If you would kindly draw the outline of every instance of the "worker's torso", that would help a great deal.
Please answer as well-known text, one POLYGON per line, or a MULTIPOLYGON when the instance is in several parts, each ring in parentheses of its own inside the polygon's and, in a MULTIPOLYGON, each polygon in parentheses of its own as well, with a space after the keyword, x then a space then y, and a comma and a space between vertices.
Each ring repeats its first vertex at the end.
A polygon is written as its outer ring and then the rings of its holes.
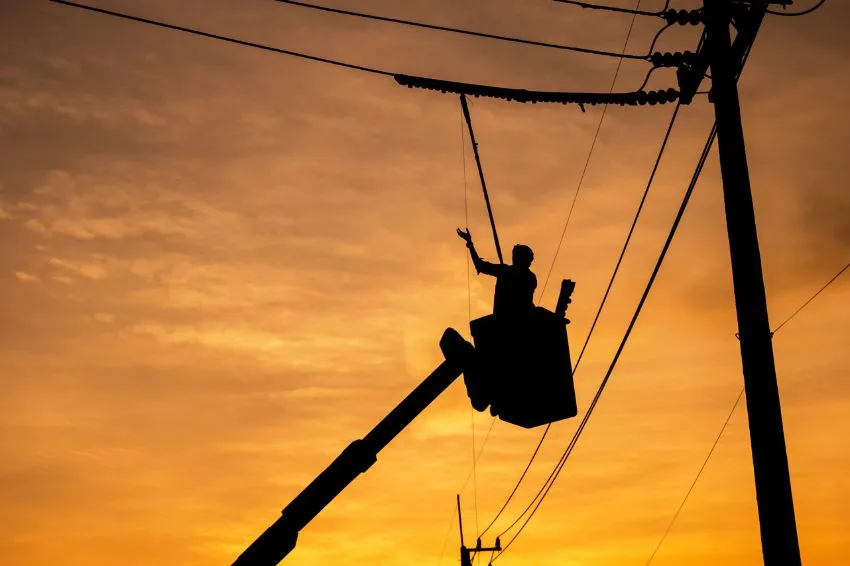
POLYGON ((529 270, 512 266, 505 266, 505 268, 497 277, 494 296, 494 314, 515 314, 520 313, 533 307, 533 297, 537 282, 534 273, 529 270))

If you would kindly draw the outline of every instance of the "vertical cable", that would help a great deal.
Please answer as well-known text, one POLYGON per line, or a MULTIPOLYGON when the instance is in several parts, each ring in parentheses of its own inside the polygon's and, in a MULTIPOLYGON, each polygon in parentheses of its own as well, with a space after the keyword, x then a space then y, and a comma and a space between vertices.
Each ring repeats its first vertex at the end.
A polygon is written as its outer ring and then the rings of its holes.
MULTIPOLYGON (((472 464, 473 486, 473 497, 475 521, 475 532, 477 533, 479 528, 478 519, 477 496, 477 461, 475 431, 475 424, 474 409, 470 406, 471 429, 472 443, 472 464)), ((462 160, 464 180, 464 204, 465 224, 467 231, 469 226, 468 215, 468 187, 466 171, 464 124, 465 113, 462 109, 461 120, 461 138, 462 160)), ((469 262, 469 254, 465 252, 466 262, 467 287, 468 305, 468 323, 471 323, 471 280, 469 262)))

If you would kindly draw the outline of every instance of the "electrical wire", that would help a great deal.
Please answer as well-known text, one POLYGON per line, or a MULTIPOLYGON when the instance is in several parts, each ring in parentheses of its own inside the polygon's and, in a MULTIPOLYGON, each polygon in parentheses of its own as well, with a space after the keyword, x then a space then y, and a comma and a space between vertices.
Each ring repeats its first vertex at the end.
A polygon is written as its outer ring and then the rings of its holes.
POLYGON ((739 393, 719 432, 716 437, 707 455, 699 469, 696 476, 689 487, 685 495, 662 536, 646 563, 645 566, 650 566, 658 552, 684 507, 703 472, 706 467, 729 423, 744 394, 745 390, 743 387, 739 393))
POLYGON ((791 12, 777 11, 768 9, 766 13, 773 15, 791 17, 806 15, 812 13, 820 8, 825 4, 826 0, 821 0, 808 9, 797 12, 791 12))
POLYGON ((479 538, 483 538, 483 537, 495 523, 504 511, 518 490, 537 455, 548 433, 552 423, 548 423, 526 466, 506 500, 495 516, 484 530, 480 533, 479 538))
MULTIPOLYGON (((592 140, 588 154, 577 184, 576 190, 569 209, 559 241, 538 298, 538 304, 542 299, 558 257, 565 236, 580 192, 596 145, 607 110, 609 106, 607 102, 603 107, 597 127, 592 140)), ((628 28, 622 51, 625 52, 635 23, 637 14, 634 14, 628 28)), ((613 93, 614 89, 622 64, 623 59, 619 59, 617 64, 609 91, 609 93, 613 93)), ((636 5, 639 6, 641 0, 638 0, 636 5)))
POLYGON ((669 29, 673 24, 668 23, 661 28, 659 30, 653 38, 648 49, 647 58, 649 58, 652 54, 657 42, 663 33, 669 29))
MULTIPOLYGON (((494 561, 506 552, 522 533, 539 508, 567 461, 583 432, 609 380, 639 316, 662 265, 683 216, 712 146, 717 132, 716 123, 711 130, 689 185, 664 245, 637 307, 611 363, 601 383, 597 392, 580 424, 558 463, 541 490, 523 514, 530 512, 518 531, 496 556, 494 561)), ((515 521, 505 532, 511 529, 518 521, 515 521)))
MULTIPOLYGON (((573 369, 574 375, 578 367, 595 328, 621 264, 637 222, 640 216, 662 156, 681 105, 677 104, 667 129, 650 177, 629 231, 627 237, 600 305, 597 310, 594 320, 584 342, 573 369)), ((482 537, 494 524, 516 492, 528 471, 542 444, 552 424, 548 424, 527 465, 516 485, 509 496, 508 499, 488 526, 481 534, 482 537)))
MULTIPOLYGON (((673 25, 669 23, 660 28, 652 40, 649 47, 647 57, 650 58, 657 43, 662 34, 673 25)), ((652 75, 659 67, 653 65, 649 70, 646 75, 643 82, 637 90, 638 91, 643 91, 646 87, 652 75)))
POLYGON ((848 263, 834 276, 810 298, 785 320, 777 326, 773 333, 774 334, 778 331, 794 318, 818 296, 844 273, 850 267, 850 263, 848 263))
POLYGON ((576 367, 581 360, 596 326, 618 273, 644 206, 658 169, 660 163, 664 153, 681 106, 680 101, 676 106, 672 114, 659 151, 644 191, 641 198, 636 212, 627 234, 626 238, 603 296, 576 362, 576 367))
POLYGON ((50 2, 137 22, 208 38, 299 58, 364 72, 393 77, 394 73, 379 69, 353 64, 331 59, 257 43, 186 27, 96 7, 67 0, 49 0, 50 2))
MULTIPOLYGON (((656 159, 651 171, 648 181, 629 229, 626 238, 603 296, 576 362, 576 369, 580 362, 591 338, 620 268, 654 180, 681 106, 681 102, 678 102, 672 114, 656 159)), ((705 34, 702 34, 699 44, 701 46, 705 39, 705 34)))
POLYGON ((608 51, 592 49, 534 40, 510 36, 506 36, 447 26, 433 24, 348 10, 311 3, 292 0, 272 0, 279 3, 359 18, 385 22, 432 30, 455 33, 459 34, 520 44, 564 50, 581 53, 619 58, 622 57, 641 60, 647 57, 635 54, 623 55, 608 51))
MULTIPOLYGON (((470 407, 472 450, 473 500, 474 504, 475 526, 476 532, 478 529, 477 485, 477 460, 475 434, 475 416, 473 407, 470 407)), ((461 141, 464 187, 464 209, 465 223, 467 230, 469 222, 468 211, 468 192, 466 168, 464 124, 464 116, 461 112, 461 141)), ((470 262, 469 255, 464 249, 464 254, 466 262, 467 295, 468 301, 468 323, 471 323, 471 281, 469 264, 470 262)), ((463 487, 465 488, 466 482, 463 487)))
MULTIPOLYGON (((551 423, 546 426, 527 464, 509 495, 493 519, 478 537, 483 537, 501 516, 516 493, 527 474, 551 428, 551 423)), ((590 161, 605 115, 608 105, 606 104, 603 109, 582 173, 579 180, 574 198, 568 214, 558 247, 560 249, 573 209, 590 161)), ((635 23, 636 16, 633 17, 627 32, 622 51, 625 52, 635 23)), ((541 300, 552 271, 558 254, 557 250, 539 298, 537 303, 541 300)), ((612 93, 616 83, 623 59, 620 59, 614 73, 610 90, 612 93)), ((640 5, 640 0, 638 0, 636 6, 640 5)), ((580 360, 579 356, 576 366, 580 360)))
MULTIPOLYGON (((706 467, 729 423, 733 414, 737 408, 745 392, 745 387, 742 387, 726 419, 712 445, 707 455, 663 534, 645 565, 650 566, 658 551, 671 531, 674 524, 678 518, 706 467)), ((771 332, 774 335, 803 310, 827 288, 831 285, 850 267, 850 263, 848 263, 834 276, 771 332)))
MULTIPOLYGON (((522 102, 575 103, 582 104, 613 103, 634 105, 647 103, 646 98, 641 99, 638 94, 653 96, 656 103, 662 104, 675 100, 678 94, 674 89, 648 93, 610 93, 603 95, 596 93, 580 93, 544 92, 462 83, 405 75, 384 70, 276 47, 169 23, 79 3, 69 0, 48 0, 54 3, 150 25, 226 42, 340 67, 394 78, 398 83, 410 87, 424 88, 446 92, 450 90, 459 94, 466 93, 475 96, 486 96, 522 102)), ((646 56, 623 55, 628 58, 646 59, 646 56)), ((594 50, 583 50, 588 53, 605 54, 594 50)))
MULTIPOLYGON (((481 457, 495 424, 498 419, 495 417, 493 417, 489 428, 478 450, 476 461, 481 457)), ((460 490, 462 494, 472 477, 472 469, 470 469, 466 479, 460 490)))
MULTIPOLYGON (((578 367, 592 335, 605 304, 627 249, 651 187, 680 109, 682 103, 678 103, 671 117, 657 157, 652 169, 648 182, 629 230, 618 260, 600 304, 595 315, 593 322, 578 356, 573 371, 574 375, 578 367)), ((534 499, 522 513, 502 534, 508 531, 515 525, 534 503, 534 499)), ((653 44, 660 35, 667 28, 662 28, 653 40, 653 44)), ((548 425, 541 439, 541 444, 549 429, 548 425)), ((705 33, 700 38, 700 47, 705 39, 705 33)), ((512 494, 516 491, 518 484, 512 494)), ((532 461, 537 451, 536 449, 532 461)))
POLYGON ((594 10, 615 12, 644 16, 650 16, 661 17, 664 15, 663 11, 659 12, 643 11, 644 10, 622 8, 613 6, 601 5, 573 0, 554 0, 555 2, 578 6, 582 8, 594 10))
MULTIPOLYGON (((451 528, 454 523, 454 517, 457 511, 453 508, 441 549, 438 561, 438 566, 441 564, 445 552, 445 548, 447 544, 448 538, 451 528)), ((475 462, 480 459, 496 422, 497 418, 494 417, 491 421, 490 425, 478 450, 475 462)), ((466 479, 461 488, 460 493, 464 492, 472 476, 472 469, 470 469, 466 479)))

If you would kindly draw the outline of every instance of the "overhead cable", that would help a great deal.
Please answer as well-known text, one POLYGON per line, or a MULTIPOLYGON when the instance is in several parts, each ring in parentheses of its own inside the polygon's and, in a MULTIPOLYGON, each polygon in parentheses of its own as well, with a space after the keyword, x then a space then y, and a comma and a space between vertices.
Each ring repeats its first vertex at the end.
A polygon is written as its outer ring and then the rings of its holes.
POLYGON ((426 29, 453 33, 520 44, 564 50, 581 53, 611 57, 637 59, 646 59, 646 56, 634 54, 622 55, 614 52, 541 41, 458 28, 372 14, 359 12, 293 0, 273 0, 279 3, 343 15, 397 24, 426 29))
POLYGON ((636 9, 623 8, 614 6, 602 5, 580 1, 572 0, 553 0, 556 2, 578 6, 582 8, 595 10, 616 12, 643 16, 652 16, 659 17, 664 15, 664 11, 647 11, 636 9))
MULTIPOLYGON (((676 105, 672 114, 649 178, 628 232, 626 238, 603 296, 578 357, 576 365, 580 362, 586 349, 604 307, 629 245, 636 226, 651 188, 664 153, 681 106, 681 102, 676 105)), ((700 38, 700 46, 705 41, 705 33, 700 38)), ((645 81, 648 81, 649 75, 645 81)))
POLYGON ((819 295, 828 287, 833 283, 850 267, 850 263, 848 263, 822 287, 793 313, 789 317, 779 324, 773 332, 774 334, 777 332, 795 317, 815 299, 819 295))
POLYGON ((151 25, 158 27, 182 32, 217 40, 295 57, 360 71, 387 76, 394 76, 394 73, 383 70, 344 62, 253 42, 168 23, 96 7, 67 0, 48 0, 51 2, 128 20, 151 25))
POLYGON ((768 9, 766 13, 779 16, 786 16, 790 17, 806 15, 811 13, 819 9, 825 4, 826 0, 819 0, 816 4, 809 8, 798 12, 789 12, 772 10, 768 9))
POLYGON ((611 363, 584 417, 558 463, 541 490, 532 502, 533 506, 529 506, 523 513, 530 512, 518 531, 496 556, 494 561, 507 551, 521 534, 539 508, 567 461, 583 432, 609 380, 639 316, 662 265, 685 211, 714 141, 717 131, 716 123, 711 130, 696 168, 667 238, 641 298, 611 363))
POLYGON ((677 104, 673 112, 662 142, 658 155, 654 164, 648 181, 639 203, 638 207, 628 232, 624 243, 607 286, 604 292, 603 297, 595 315, 583 345, 580 351, 576 365, 581 359, 587 347, 591 337, 594 331, 618 273, 644 206, 658 169, 662 157, 664 153, 679 111, 682 104, 677 104))
MULTIPOLYGON (((541 300, 550 279, 566 234, 579 193, 583 185, 584 179, 588 170, 590 161, 594 151, 608 107, 607 103, 603 108, 588 154, 578 181, 576 190, 573 197, 554 255, 542 287, 540 295, 541 300)), ((623 52, 625 50, 631 35, 637 15, 633 15, 624 43, 623 52)), ((611 85, 609 92, 613 93, 621 66, 622 60, 620 60, 615 70, 611 85)), ((640 1, 635 5, 639 7, 640 1)), ((678 112, 678 104, 676 112, 678 112)))
MULTIPOLYGON (((546 427, 526 466, 506 500, 489 524, 480 534, 479 539, 493 526, 505 510, 525 478, 551 428, 551 422, 546 427)), ((560 248, 574 207, 589 165, 607 110, 607 103, 602 112, 593 138, 591 143, 583 170, 578 181, 573 199, 558 246, 560 248)), ((637 16, 633 16, 627 31, 621 52, 625 54, 637 16)), ((616 66, 609 92, 613 92, 621 67, 623 58, 621 58, 616 66)), ((557 258, 557 249, 545 281, 538 302, 541 300, 557 258)), ((581 360, 580 354, 572 370, 574 374, 581 360)), ((637 0, 636 6, 639 7, 641 0, 637 0)))
POLYGON ((253 42, 169 23, 79 3, 68 0, 48 0, 51 2, 128 20, 208 38, 340 67, 394 78, 400 85, 452 93, 503 99, 515 102, 577 104, 582 107, 586 104, 652 105, 673 102, 679 98, 679 92, 674 89, 617 93, 578 93, 528 90, 450 81, 399 74, 376 68, 364 66, 253 42))
MULTIPOLYGON (((697 473, 659 541, 653 551, 645 566, 650 566, 659 549, 665 541, 675 523, 689 498, 715 450, 745 392, 745 387, 742 387, 727 417, 697 473)), ((772 331, 774 335, 804 309, 827 288, 832 284, 850 267, 850 262, 843 268, 787 318, 772 331)))

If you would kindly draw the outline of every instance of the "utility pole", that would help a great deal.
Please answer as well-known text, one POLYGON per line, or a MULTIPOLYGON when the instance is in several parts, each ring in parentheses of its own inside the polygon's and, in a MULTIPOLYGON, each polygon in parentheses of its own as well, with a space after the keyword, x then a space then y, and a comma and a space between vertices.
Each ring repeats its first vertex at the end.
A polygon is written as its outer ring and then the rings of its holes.
POLYGON ((801 562, 772 344, 744 139, 736 76, 740 68, 742 50, 733 49, 730 32, 733 19, 738 32, 737 45, 742 38, 750 46, 769 2, 755 0, 748 5, 725 0, 704 0, 706 35, 704 50, 712 76, 711 98, 715 108, 718 142, 740 343, 746 395, 764 566, 800 566, 801 562))

